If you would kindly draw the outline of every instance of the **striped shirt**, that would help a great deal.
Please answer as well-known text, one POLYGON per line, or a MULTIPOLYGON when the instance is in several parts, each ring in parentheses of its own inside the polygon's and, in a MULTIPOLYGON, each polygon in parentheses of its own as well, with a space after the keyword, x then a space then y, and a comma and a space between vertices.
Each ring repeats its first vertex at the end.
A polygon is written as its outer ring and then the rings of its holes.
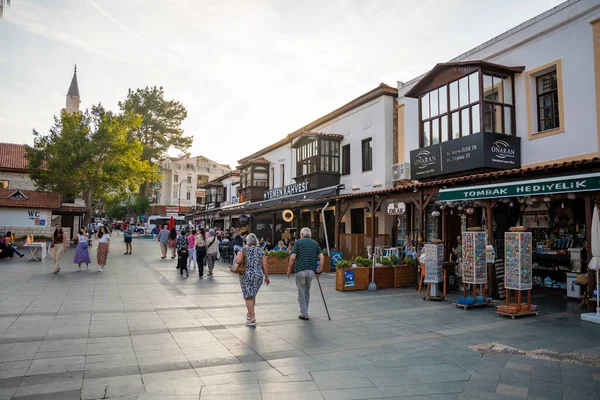
POLYGON ((318 268, 319 255, 321 254, 321 249, 319 244, 313 239, 308 237, 304 237, 296 241, 291 254, 296 254, 295 269, 295 273, 305 270, 312 270, 316 272, 318 268))

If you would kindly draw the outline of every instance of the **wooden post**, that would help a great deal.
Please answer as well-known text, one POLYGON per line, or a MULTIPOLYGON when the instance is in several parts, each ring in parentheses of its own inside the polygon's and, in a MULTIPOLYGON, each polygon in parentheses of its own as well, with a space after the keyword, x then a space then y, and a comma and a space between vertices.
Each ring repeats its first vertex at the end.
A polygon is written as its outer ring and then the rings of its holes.
POLYGON ((521 290, 518 290, 517 293, 517 311, 520 312, 521 312, 521 290))

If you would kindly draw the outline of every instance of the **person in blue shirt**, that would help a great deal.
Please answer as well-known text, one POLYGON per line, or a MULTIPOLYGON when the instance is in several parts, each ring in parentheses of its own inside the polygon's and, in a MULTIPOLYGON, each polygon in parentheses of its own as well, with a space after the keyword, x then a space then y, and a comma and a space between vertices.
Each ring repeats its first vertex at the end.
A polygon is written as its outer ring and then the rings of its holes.
POLYGON ((124 233, 124 241, 126 245, 126 251, 123 255, 131 255, 132 253, 132 239, 135 228, 133 224, 129 224, 125 230, 124 233))
POLYGON ((272 249, 275 251, 284 250, 282 251, 287 251, 287 247, 285 246, 284 242, 280 240, 277 245, 272 249))

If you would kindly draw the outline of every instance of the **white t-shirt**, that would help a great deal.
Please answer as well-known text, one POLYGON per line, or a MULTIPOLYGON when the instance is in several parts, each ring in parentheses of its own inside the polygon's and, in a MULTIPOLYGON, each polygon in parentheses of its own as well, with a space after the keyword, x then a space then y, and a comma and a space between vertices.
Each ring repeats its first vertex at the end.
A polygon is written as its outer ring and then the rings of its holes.
POLYGON ((88 239, 86 235, 82 235, 78 234, 77 236, 79 244, 80 243, 87 243, 87 241, 88 239))
POLYGON ((105 234, 100 238, 99 239, 99 243, 107 243, 110 238, 110 236, 107 232, 107 234, 105 234))

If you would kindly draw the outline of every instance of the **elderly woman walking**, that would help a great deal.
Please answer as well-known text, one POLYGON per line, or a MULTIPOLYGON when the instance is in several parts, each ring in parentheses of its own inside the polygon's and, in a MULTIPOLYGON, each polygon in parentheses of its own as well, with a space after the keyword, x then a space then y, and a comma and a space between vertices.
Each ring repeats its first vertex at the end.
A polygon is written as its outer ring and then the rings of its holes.
POLYGON ((267 261, 265 254, 263 249, 259 247, 259 242, 255 234, 249 234, 246 239, 247 247, 245 247, 236 255, 235 263, 240 263, 245 256, 246 258, 246 268, 244 273, 240 275, 240 283, 243 296, 248 312, 246 325, 250 327, 256 326, 255 305, 255 298, 264 280, 267 285, 270 284, 267 261))
POLYGON ((213 275, 213 271, 219 248, 219 242, 217 238, 213 229, 210 229, 209 233, 209 237, 206 241, 206 261, 208 268, 208 274, 209 276, 213 275))
POLYGON ((51 254, 54 265, 54 274, 57 274, 60 270, 60 259, 66 250, 68 245, 67 244, 67 236, 64 232, 60 224, 55 224, 55 230, 52 237, 51 248, 51 254))

